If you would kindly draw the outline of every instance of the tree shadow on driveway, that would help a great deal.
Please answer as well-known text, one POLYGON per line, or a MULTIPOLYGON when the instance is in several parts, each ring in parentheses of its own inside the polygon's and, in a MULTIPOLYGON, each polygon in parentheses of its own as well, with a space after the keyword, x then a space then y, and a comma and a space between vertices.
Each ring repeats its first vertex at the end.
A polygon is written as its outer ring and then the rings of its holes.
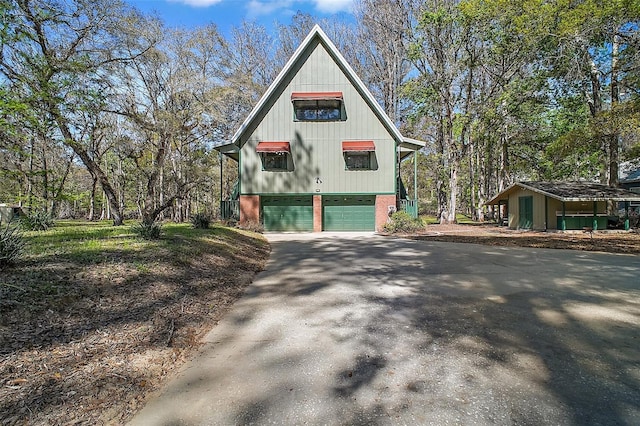
MULTIPOLYGON (((225 320, 209 336, 204 355, 210 360, 185 373, 183 377, 199 377, 198 386, 185 379, 166 390, 165 401, 180 395, 180 391, 213 395, 198 406, 203 423, 361 424, 640 424, 640 283, 640 265, 634 256, 422 242, 386 238, 294 237, 273 242, 272 260, 225 320)), ((188 420, 188 413, 171 412, 188 420)))

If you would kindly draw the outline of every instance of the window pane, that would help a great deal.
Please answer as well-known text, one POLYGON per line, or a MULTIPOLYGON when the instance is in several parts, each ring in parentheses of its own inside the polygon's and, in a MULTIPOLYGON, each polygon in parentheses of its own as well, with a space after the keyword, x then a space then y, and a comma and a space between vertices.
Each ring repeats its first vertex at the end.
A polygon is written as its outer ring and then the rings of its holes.
POLYGON ((282 154, 278 153, 266 153, 263 158, 264 170, 287 170, 287 154, 283 153, 282 154))
POLYGON ((318 100, 317 103, 319 108, 335 109, 339 109, 340 107, 340 103, 342 103, 338 100, 318 100))
POLYGON ((296 118, 299 120, 317 120, 318 114, 318 113, 317 109, 313 108, 299 108, 301 109, 296 109, 296 118))
POLYGON ((365 170, 370 169, 370 153, 346 153, 346 159, 347 169, 352 170, 365 170))
POLYGON ((297 120, 304 121, 336 121, 342 119, 341 108, 341 101, 337 100, 301 100, 297 101, 294 101, 295 116, 297 120))

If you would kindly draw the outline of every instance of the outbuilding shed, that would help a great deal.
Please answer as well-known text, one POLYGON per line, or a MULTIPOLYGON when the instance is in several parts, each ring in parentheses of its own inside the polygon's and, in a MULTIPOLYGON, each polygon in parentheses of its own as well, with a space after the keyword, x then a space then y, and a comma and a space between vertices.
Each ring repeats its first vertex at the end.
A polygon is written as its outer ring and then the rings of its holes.
MULTIPOLYGON (((575 230, 587 228, 595 230, 607 228, 608 220, 607 206, 608 202, 623 203, 626 213, 630 202, 640 202, 640 194, 621 188, 615 188, 602 184, 590 182, 554 182, 531 181, 527 182, 517 182, 488 201, 486 205, 497 206, 499 212, 503 211, 501 207, 506 206, 505 218, 510 229, 559 230, 575 230)), ((625 226, 628 228, 628 219, 625 226)))

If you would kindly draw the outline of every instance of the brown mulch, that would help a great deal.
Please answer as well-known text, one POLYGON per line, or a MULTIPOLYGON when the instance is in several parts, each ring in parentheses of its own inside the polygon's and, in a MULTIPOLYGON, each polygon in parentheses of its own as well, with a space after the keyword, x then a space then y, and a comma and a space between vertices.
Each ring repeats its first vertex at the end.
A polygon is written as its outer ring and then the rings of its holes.
POLYGON ((640 254, 640 233, 636 232, 609 231, 609 230, 591 232, 575 231, 559 232, 549 231, 545 232, 513 230, 491 224, 486 225, 429 225, 424 231, 410 235, 404 235, 408 238, 419 240, 461 243, 470 243, 495 246, 543 248, 593 251, 615 253, 640 254))
POLYGON ((263 269, 269 254, 269 244, 256 244, 256 239, 238 234, 232 242, 216 245, 196 258, 178 258, 162 251, 142 254, 135 262, 113 253, 102 264, 70 262, 52 257, 35 265, 28 262, 0 273, 0 425, 123 424, 142 406, 147 396, 197 350, 202 336, 216 324, 229 308, 243 293, 257 271, 263 269))

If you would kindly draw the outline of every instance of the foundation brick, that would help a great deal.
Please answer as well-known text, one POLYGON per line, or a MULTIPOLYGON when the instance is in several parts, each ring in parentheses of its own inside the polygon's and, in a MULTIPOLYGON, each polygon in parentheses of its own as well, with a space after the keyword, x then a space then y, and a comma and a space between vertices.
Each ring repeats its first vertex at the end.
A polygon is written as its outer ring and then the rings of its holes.
POLYGON ((313 232, 322 232, 322 195, 313 195, 313 232))
POLYGON ((387 223, 389 216, 389 206, 397 207, 396 196, 394 195, 377 195, 375 203, 375 228, 376 232, 382 231, 382 227, 387 223))
POLYGON ((244 225, 248 223, 260 223, 260 195, 240 195, 240 224, 244 225))

